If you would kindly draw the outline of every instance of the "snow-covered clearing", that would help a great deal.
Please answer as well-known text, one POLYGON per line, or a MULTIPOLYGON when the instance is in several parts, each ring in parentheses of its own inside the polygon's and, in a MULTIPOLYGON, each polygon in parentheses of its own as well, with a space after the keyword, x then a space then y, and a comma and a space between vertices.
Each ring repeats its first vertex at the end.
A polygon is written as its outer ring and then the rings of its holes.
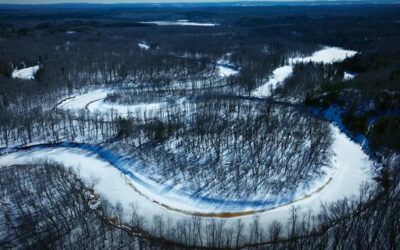
POLYGON ((25 150, 10 151, 0 156, 0 166, 29 163, 35 160, 50 160, 62 163, 68 167, 72 167, 87 185, 93 185, 94 190, 104 199, 115 205, 120 202, 124 210, 124 221, 129 223, 129 217, 132 213, 132 203, 136 205, 138 214, 151 221, 154 215, 161 215, 165 218, 171 218, 175 222, 192 214, 201 215, 208 217, 227 217, 217 213, 234 213, 228 218, 218 218, 224 220, 228 223, 235 223, 234 215, 242 215, 242 220, 247 224, 252 223, 256 215, 259 219, 262 226, 267 227, 275 220, 285 223, 290 217, 289 209, 293 206, 300 207, 303 211, 310 210, 315 213, 321 210, 320 203, 329 203, 345 197, 351 198, 358 195, 362 183, 371 181, 373 164, 368 158, 359 145, 353 142, 342 133, 336 127, 332 127, 334 137, 333 150, 335 154, 332 161, 332 169, 325 178, 316 181, 307 189, 300 191, 290 203, 275 203, 270 201, 238 200, 216 200, 175 191, 174 187, 161 185, 153 181, 148 177, 140 174, 139 170, 141 164, 133 159, 120 156, 101 148, 89 145, 81 145, 77 147, 66 144, 54 147, 40 146, 25 150))
POLYGON ((138 45, 140 49, 149 50, 150 48, 150 46, 148 44, 144 43, 138 43, 138 45))
POLYGON ((315 52, 310 56, 306 57, 295 57, 288 60, 289 64, 278 68, 274 70, 272 76, 270 76, 267 82, 256 89, 252 92, 252 96, 261 97, 267 97, 271 95, 273 90, 277 88, 281 84, 288 78, 292 75, 293 71, 293 65, 299 63, 307 63, 309 62, 326 64, 340 62, 344 60, 349 57, 352 57, 357 54, 357 52, 336 47, 324 47, 323 49, 315 52))
POLYGON ((178 20, 176 21, 153 21, 141 22, 139 23, 148 24, 153 24, 161 26, 175 25, 182 26, 199 26, 210 27, 219 25, 220 24, 212 23, 205 23, 191 22, 187 20, 178 20))
POLYGON ((40 68, 40 66, 38 65, 30 67, 26 68, 25 68, 18 70, 14 70, 12 73, 12 78, 16 78, 26 80, 33 80, 35 77, 35 75, 40 68))

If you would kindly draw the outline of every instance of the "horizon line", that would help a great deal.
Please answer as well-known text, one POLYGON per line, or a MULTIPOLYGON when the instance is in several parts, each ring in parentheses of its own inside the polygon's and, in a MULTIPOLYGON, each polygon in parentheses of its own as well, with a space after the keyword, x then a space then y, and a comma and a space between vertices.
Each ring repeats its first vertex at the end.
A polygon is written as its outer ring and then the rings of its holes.
POLYGON ((283 5, 292 4, 314 4, 319 3, 320 5, 324 5, 341 4, 345 5, 354 4, 399 4, 400 0, 334 0, 330 0, 326 1, 320 0, 253 0, 249 1, 241 0, 224 0, 212 1, 214 0, 198 1, 192 2, 179 0, 166 2, 162 1, 158 1, 146 2, 143 0, 143 2, 140 1, 136 2, 84 2, 86 1, 78 2, 69 2, 47 3, 42 2, 36 3, 18 3, 12 2, 4 3, 0 2, 0 5, 17 6, 22 6, 27 5, 31 6, 50 5, 169 5, 173 4, 175 5, 179 4, 183 5, 212 4, 238 4, 242 3, 248 5, 255 4, 253 5, 272 4, 285 4, 283 5))

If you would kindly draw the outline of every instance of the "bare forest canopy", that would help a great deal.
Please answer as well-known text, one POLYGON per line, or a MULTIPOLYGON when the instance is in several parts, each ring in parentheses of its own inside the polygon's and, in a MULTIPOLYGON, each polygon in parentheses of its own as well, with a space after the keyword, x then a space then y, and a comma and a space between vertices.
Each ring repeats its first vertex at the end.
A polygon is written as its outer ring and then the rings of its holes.
MULTIPOLYGON (((94 249, 102 248, 155 249, 215 248, 300 249, 332 248, 347 249, 396 249, 400 244, 399 178, 400 120, 400 4, 337 4, 333 2, 329 5, 258 5, 245 7, 238 4, 165 5, 161 7, 150 5, 52 5, 36 6, 0 5, 0 222, 0 248, 63 248, 94 249), (233 226, 224 220, 190 215, 174 223, 159 215, 147 220, 132 207, 132 213, 125 215, 121 203, 113 204, 95 192, 96 180, 89 184, 70 168, 54 162, 30 162, 2 165, 1 160, 16 152, 22 154, 37 150, 30 145, 40 144, 44 147, 56 147, 65 142, 84 147, 88 145, 137 161, 141 168, 134 169, 158 184, 180 192, 190 192, 191 198, 243 200, 283 197, 290 200, 314 182, 328 177, 336 158, 333 146, 336 137, 330 123, 347 136, 349 142, 358 144, 377 166, 372 172, 373 177, 353 199, 342 199, 322 206, 318 213, 310 214, 293 207, 287 214, 288 219, 264 226, 258 217, 246 225, 238 218, 233 226), (276 70, 289 65, 291 58, 305 58, 327 46, 358 52, 342 61, 327 63, 303 61, 292 65, 291 72, 284 82, 278 82, 266 97, 253 96, 254 91, 269 81, 276 70)), ((232 213, 219 213, 222 218, 236 216, 232 213)))

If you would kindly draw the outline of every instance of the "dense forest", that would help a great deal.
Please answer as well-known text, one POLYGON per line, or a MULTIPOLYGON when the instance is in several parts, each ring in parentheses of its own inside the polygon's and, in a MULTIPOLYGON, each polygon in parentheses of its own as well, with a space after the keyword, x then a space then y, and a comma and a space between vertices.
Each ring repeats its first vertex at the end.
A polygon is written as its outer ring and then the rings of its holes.
POLYGON ((81 5, 38 6, 32 7, 0 5, 0 249, 101 249, 338 249, 397 249, 400 245, 400 195, 399 191, 400 163, 400 4, 238 6, 217 4, 209 6, 197 5, 193 6, 81 5), (364 181, 357 194, 328 202, 316 202, 317 212, 289 205, 309 198, 334 182, 335 172, 344 162, 337 145, 343 135, 374 163, 368 171, 371 181, 364 181), (143 212, 144 203, 113 202, 97 189, 102 181, 95 178, 85 178, 84 165, 77 170, 63 162, 62 151, 79 152, 86 156, 104 160, 116 168, 134 192, 171 213, 173 217, 143 212), (334 47, 354 51, 354 55, 328 63, 306 59, 295 62, 293 58, 311 58, 314 52, 334 47), (190 199, 200 210, 190 211, 190 206, 172 207, 167 198, 158 200, 138 186, 151 187, 154 182, 158 196, 175 192, 176 204, 190 199), (254 95, 255 91, 279 76, 279 69, 291 69, 286 78, 268 87, 268 96, 254 95), (272 215, 266 220, 262 213, 282 207, 289 207, 284 218, 272 215), (55 158, 41 160, 29 155, 42 156, 41 150, 55 158), (129 183, 129 177, 141 185, 129 183))

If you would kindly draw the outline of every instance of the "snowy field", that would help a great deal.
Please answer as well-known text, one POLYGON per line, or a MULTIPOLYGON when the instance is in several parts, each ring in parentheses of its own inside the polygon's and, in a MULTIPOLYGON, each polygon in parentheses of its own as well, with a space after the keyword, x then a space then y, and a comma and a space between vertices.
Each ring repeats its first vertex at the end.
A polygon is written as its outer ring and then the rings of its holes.
POLYGON ((335 127, 333 127, 334 138, 333 149, 335 156, 332 161, 332 171, 323 179, 313 184, 309 189, 298 192, 294 200, 288 203, 272 203, 268 201, 257 201, 251 200, 229 201, 225 200, 215 201, 175 191, 173 187, 159 185, 136 171, 140 164, 133 159, 128 159, 114 154, 106 150, 89 145, 81 145, 77 148, 68 144, 52 147, 40 146, 25 150, 2 152, 3 154, 0 158, 0 166, 28 163, 39 160, 48 160, 62 163, 67 167, 71 167, 87 185, 93 186, 95 191, 104 199, 115 205, 120 202, 124 210, 126 223, 133 209, 132 204, 136 206, 138 214, 151 221, 154 215, 161 215, 165 218, 170 218, 175 222, 194 214, 207 217, 226 217, 227 213, 234 213, 226 218, 220 218, 229 223, 235 223, 235 216, 240 216, 245 224, 250 224, 256 215, 259 219, 262 226, 268 227, 275 220, 285 223, 290 215, 289 211, 293 205, 305 211, 310 210, 315 213, 321 210, 321 203, 329 203, 345 197, 350 198, 359 194, 361 183, 371 181, 373 164, 358 144, 354 143, 335 127))
MULTIPOLYGON (((340 62, 344 60, 349 57, 352 57, 358 53, 356 51, 346 50, 336 47, 324 47, 323 49, 313 53, 311 56, 305 57, 295 57, 288 60, 289 64, 278 68, 274 70, 272 76, 270 76, 267 82, 253 91, 251 96, 260 97, 267 97, 271 95, 273 90, 274 90, 287 79, 292 75, 293 71, 293 65, 299 63, 306 63, 310 62, 328 64, 333 63, 340 62)), ((349 77, 351 76, 345 74, 345 78, 347 80, 346 76, 349 77)))
POLYGON ((31 80, 35 79, 35 75, 39 69, 41 67, 38 65, 30 67, 26 68, 25 68, 18 70, 14 70, 12 73, 12 78, 14 78, 26 80, 31 80))
POLYGON ((182 26, 198 26, 211 27, 219 25, 220 24, 212 23, 205 23, 191 22, 187 20, 179 20, 175 21, 155 21, 141 22, 139 23, 148 24, 153 24, 161 26, 167 26, 171 25, 182 26))

